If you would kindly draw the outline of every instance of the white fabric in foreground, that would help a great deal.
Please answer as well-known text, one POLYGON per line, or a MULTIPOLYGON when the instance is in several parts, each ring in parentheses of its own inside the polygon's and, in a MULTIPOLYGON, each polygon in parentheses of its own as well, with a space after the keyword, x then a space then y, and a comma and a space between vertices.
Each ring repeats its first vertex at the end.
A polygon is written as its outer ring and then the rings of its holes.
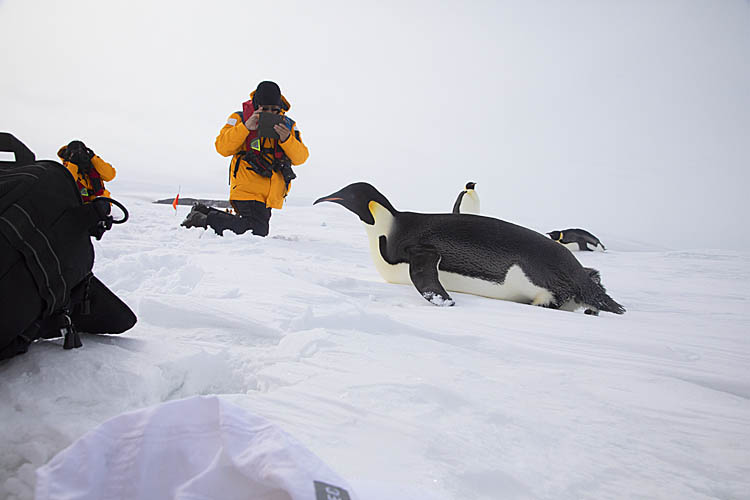
POLYGON ((197 500, 219 499, 226 500, 354 500, 350 487, 318 458, 293 438, 267 420, 214 396, 197 396, 127 413, 109 420, 85 435, 57 455, 47 464, 37 470, 36 500, 141 500, 164 499, 197 500))

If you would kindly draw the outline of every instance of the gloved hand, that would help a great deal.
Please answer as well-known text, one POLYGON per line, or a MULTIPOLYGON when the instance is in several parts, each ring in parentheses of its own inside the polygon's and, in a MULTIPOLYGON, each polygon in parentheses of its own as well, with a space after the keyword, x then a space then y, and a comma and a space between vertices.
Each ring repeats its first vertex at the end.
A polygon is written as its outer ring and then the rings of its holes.
POLYGON ((279 142, 284 142, 288 139, 291 134, 291 133, 290 129, 283 124, 278 124, 274 125, 274 127, 275 132, 279 135, 279 142))
POLYGON ((96 155, 95 154, 91 149, 87 147, 86 150, 90 160, 92 158, 96 155))
POLYGON ((245 121, 245 125, 247 129, 252 131, 258 129, 258 124, 260 116, 260 111, 257 110, 245 121))

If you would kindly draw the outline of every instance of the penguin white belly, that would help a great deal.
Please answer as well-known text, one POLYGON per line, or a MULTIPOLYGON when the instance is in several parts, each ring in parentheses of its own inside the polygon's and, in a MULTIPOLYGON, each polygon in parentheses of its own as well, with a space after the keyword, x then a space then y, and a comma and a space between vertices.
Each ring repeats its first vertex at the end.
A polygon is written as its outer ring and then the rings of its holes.
POLYGON ((480 214, 480 205, 479 198, 477 194, 474 190, 471 190, 466 192, 462 198, 460 203, 459 212, 463 214, 480 214))
POLYGON ((387 210, 377 203, 371 203, 370 209, 375 221, 374 225, 364 225, 368 236, 369 246, 371 256, 376 268, 381 275, 387 282, 394 283, 411 284, 411 280, 409 274, 409 268, 407 263, 402 263, 394 265, 389 263, 384 260, 380 252, 379 245, 379 237, 390 234, 393 222, 393 217, 387 210))
POLYGON ((514 265, 509 268, 504 280, 501 284, 450 272, 439 271, 439 280, 446 290, 472 294, 497 299, 525 303, 532 303, 536 305, 548 305, 554 301, 554 294, 548 290, 533 284, 518 265, 514 265))
POLYGON ((391 283, 412 284, 409 274, 409 267, 408 263, 390 264, 383 259, 379 248, 379 234, 372 234, 368 229, 368 237, 371 256, 376 268, 385 281, 391 283))
MULTIPOLYGON (((557 242, 564 246, 572 252, 576 252, 580 251, 580 247, 577 242, 571 243, 567 243, 557 242)), ((594 245, 589 242, 585 242, 584 244, 588 250, 595 251, 599 251, 603 253, 604 249, 600 244, 594 245)))

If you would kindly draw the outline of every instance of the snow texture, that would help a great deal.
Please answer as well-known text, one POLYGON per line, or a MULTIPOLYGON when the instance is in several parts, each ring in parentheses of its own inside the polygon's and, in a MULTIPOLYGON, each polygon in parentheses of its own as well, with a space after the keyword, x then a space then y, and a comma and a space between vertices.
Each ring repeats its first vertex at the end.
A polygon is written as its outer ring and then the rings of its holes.
POLYGON ((616 233, 600 235, 609 252, 575 254, 585 266, 599 269, 608 292, 629 311, 623 316, 606 314, 596 317, 454 293, 455 307, 434 307, 413 287, 382 282, 370 259, 367 237, 360 221, 344 208, 294 200, 271 218, 271 236, 266 239, 178 227, 189 208, 152 204, 143 195, 114 194, 130 208, 131 220, 96 241, 95 274, 134 309, 140 322, 130 331, 118 336, 82 335, 84 348, 64 352, 61 340, 40 341, 22 356, 0 363, 0 499, 33 499, 36 469, 87 432, 117 414, 188 396, 216 394, 279 425, 350 482, 359 499, 405 498, 422 499, 747 499, 750 491, 750 252, 711 250, 667 251, 645 247, 616 233))

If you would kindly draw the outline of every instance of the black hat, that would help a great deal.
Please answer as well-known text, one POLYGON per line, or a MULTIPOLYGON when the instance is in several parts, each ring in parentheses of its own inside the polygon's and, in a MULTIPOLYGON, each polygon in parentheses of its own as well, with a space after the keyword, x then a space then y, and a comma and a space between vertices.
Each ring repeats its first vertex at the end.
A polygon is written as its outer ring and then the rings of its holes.
POLYGON ((78 140, 72 140, 66 147, 70 149, 68 150, 82 149, 86 149, 86 146, 82 141, 78 140))
POLYGON ((264 81, 259 84, 254 95, 254 100, 256 105, 273 105, 280 106, 282 105, 280 88, 276 83, 269 81, 264 81))

